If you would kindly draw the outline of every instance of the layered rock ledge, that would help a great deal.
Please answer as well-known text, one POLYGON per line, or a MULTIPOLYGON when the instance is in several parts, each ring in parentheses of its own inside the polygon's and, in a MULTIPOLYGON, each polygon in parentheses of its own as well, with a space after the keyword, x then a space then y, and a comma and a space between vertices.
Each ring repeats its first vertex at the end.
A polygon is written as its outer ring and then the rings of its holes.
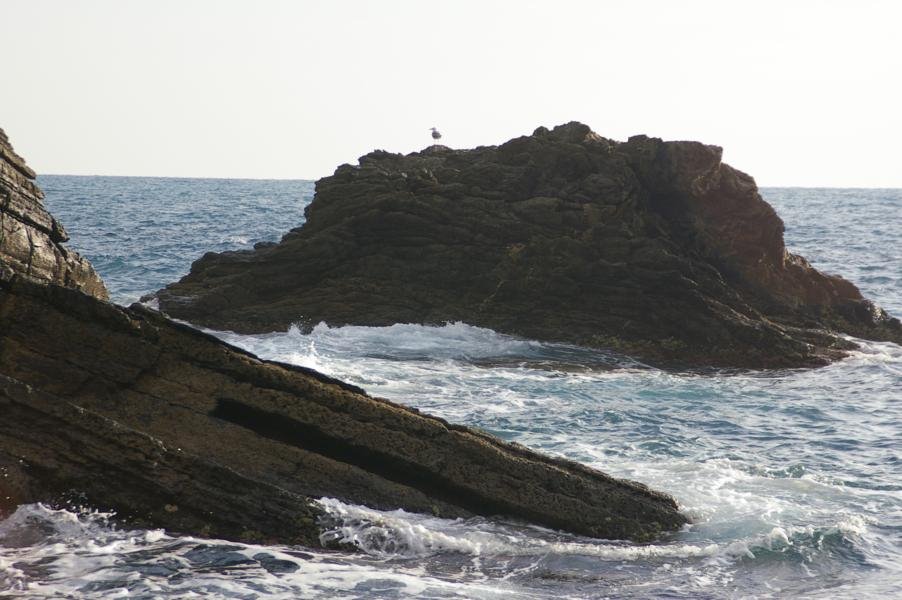
POLYGON ((839 357, 854 344, 836 336, 838 332, 869 339, 902 342, 902 324, 862 297, 852 282, 816 271, 806 260, 785 250, 782 220, 761 197, 751 177, 721 162, 721 148, 694 142, 667 142, 639 135, 622 144, 599 136, 583 124, 571 123, 491 147, 455 151, 438 145, 406 156, 377 151, 317 182, 315 199, 306 210, 306 224, 287 233, 278 244, 264 244, 252 251, 208 253, 194 263, 188 276, 157 293, 162 310, 170 315, 212 328, 250 333, 283 330, 295 322, 309 328, 319 322, 379 326, 402 322, 430 324, 459 321, 525 337, 614 349, 657 363, 680 366, 767 367, 815 366, 839 357))
MULTIPOLYGON (((687 523, 673 499, 635 482, 616 479, 574 462, 552 458, 367 394, 361 390, 308 369, 266 361, 139 305, 124 309, 99 299, 101 288, 74 277, 55 279, 41 276, 28 262, 0 255, 0 519, 23 502, 75 503, 114 511, 131 524, 235 540, 319 545, 319 509, 314 499, 326 496, 381 509, 404 509, 447 517, 502 515, 581 534, 605 538, 646 540, 687 523)), ((18 222, 36 223, 39 216, 24 212, 18 222)), ((67 259, 75 255, 56 242, 55 250, 67 259)))
POLYGON ((550 458, 384 400, 310 370, 264 361, 147 309, 116 307, 72 290, 15 279, 0 283, 0 360, 2 375, 31 387, 0 386, 4 417, 0 423, 0 464, 17 471, 22 459, 27 480, 16 503, 73 491, 84 493, 92 505, 110 505, 128 517, 197 532, 197 527, 168 517, 166 504, 208 524, 208 530, 231 538, 243 532, 217 522, 241 508, 246 531, 260 530, 267 538, 283 538, 280 521, 313 512, 305 499, 328 496, 381 509, 399 508, 449 517, 505 515, 577 533, 599 537, 645 539, 685 523, 673 500, 635 483, 618 480, 574 463, 550 458), (255 508, 244 505, 271 495, 271 500, 255 508), (248 491, 238 492, 232 480, 239 480, 248 491))
POLYGON ((62 225, 43 206, 43 193, 34 183, 35 173, 13 149, 4 131, 0 128, 0 274, 9 276, 15 273, 39 282, 56 284, 81 290, 101 299, 109 298, 105 286, 88 261, 63 245, 69 238, 62 225))

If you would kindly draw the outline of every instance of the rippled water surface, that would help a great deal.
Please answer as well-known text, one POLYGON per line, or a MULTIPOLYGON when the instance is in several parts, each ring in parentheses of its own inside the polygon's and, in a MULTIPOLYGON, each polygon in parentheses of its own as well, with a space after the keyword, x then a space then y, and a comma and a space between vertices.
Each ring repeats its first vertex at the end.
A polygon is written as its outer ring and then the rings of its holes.
MULTIPOLYGON (((357 544, 364 552, 351 556, 302 548, 253 546, 112 527, 103 513, 54 511, 38 505, 25 506, 0 525, 0 589, 13 596, 129 597, 352 598, 888 598, 902 596, 902 347, 868 341, 847 359, 823 369, 714 375, 668 373, 596 351, 511 338, 458 322, 438 328, 404 324, 383 328, 320 326, 306 336, 296 330, 257 336, 217 334, 262 356, 311 366, 387 397, 550 453, 566 456, 672 493, 696 522, 689 528, 653 544, 639 545, 587 539, 498 519, 445 520, 402 512, 380 512, 327 499, 320 500, 330 517, 327 537, 357 544)), ((274 240, 300 222, 313 190, 310 182, 41 177, 49 207, 69 228, 73 246, 92 259, 118 302, 127 303, 181 276, 203 251, 248 248, 256 241, 274 240)), ((787 222, 786 243, 825 271, 844 274, 893 314, 902 312, 902 190, 765 189, 763 193, 787 222)))
POLYGON ((313 198, 313 181, 193 179, 128 177, 94 177, 40 176, 38 182, 46 195, 45 204, 70 233, 70 245, 89 258, 111 291, 113 300, 126 305, 184 275, 192 262, 207 252, 248 249, 260 241, 276 241, 290 229, 303 223, 303 209, 313 198))

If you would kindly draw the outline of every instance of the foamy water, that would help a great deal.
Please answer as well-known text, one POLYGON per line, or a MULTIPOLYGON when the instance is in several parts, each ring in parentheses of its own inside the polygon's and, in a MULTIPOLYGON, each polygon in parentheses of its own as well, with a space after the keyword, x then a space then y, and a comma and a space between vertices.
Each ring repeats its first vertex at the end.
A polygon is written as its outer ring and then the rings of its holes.
MULTIPOLYGON (((52 510, 36 505, 24 507, 0 525, 0 590, 13 597, 123 597, 311 598, 886 598, 902 596, 902 347, 867 341, 847 359, 822 369, 699 375, 664 372, 618 356, 570 346, 516 339, 459 322, 437 327, 401 324, 386 328, 318 326, 308 335, 296 330, 257 336, 217 335, 262 356, 315 368, 385 397, 550 453, 567 457, 673 494, 695 523, 684 530, 647 545, 582 538, 503 519, 448 520, 398 511, 382 512, 325 498, 324 539, 357 545, 358 555, 297 548, 254 546, 112 527, 105 515, 52 510)), ((299 222, 310 190, 306 182, 261 182, 258 191, 267 203, 255 204, 253 184, 219 181, 41 178, 51 208, 111 284, 114 299, 125 302, 179 277, 203 249, 245 248, 256 241, 273 240, 299 222), (135 233, 128 221, 165 201, 170 205, 135 233), (217 198, 240 196, 246 211, 231 210, 217 198), (228 223, 207 220, 228 211, 228 223), (97 239, 101 230, 112 227, 113 237, 97 239), (191 229, 179 224, 188 213, 191 229)), ((787 223, 787 243, 826 271, 845 273, 888 309, 902 313, 902 194, 899 190, 794 190, 764 190, 787 223)))
MULTIPOLYGON (((220 332, 220 336, 265 357, 313 367, 387 397, 541 450, 578 460, 618 476, 639 480, 674 495, 696 524, 660 544, 646 546, 567 541, 533 528, 517 537, 465 523, 450 524, 399 514, 385 515, 357 507, 332 507, 345 523, 336 528, 336 539, 352 541, 375 556, 405 557, 449 553, 495 556, 553 558, 563 566, 578 565, 581 578, 608 571, 620 560, 645 579, 667 559, 667 581, 692 580, 692 586, 655 589, 659 592, 694 595, 710 582, 704 593, 729 598, 747 584, 776 595, 813 593, 834 576, 852 586, 831 588, 831 597, 853 596, 885 586, 899 590, 898 546, 902 500, 898 463, 898 392, 902 367, 902 349, 894 344, 865 342, 849 359, 822 369, 712 376, 668 373, 585 349, 519 340, 459 323, 436 328, 401 324, 388 328, 318 326, 307 336, 296 329, 283 333, 248 337, 220 332), (866 575, 879 564, 890 571, 881 583, 866 575), (845 388, 867 373, 868 389, 845 388)), ((634 593, 621 586, 617 595, 634 593)))

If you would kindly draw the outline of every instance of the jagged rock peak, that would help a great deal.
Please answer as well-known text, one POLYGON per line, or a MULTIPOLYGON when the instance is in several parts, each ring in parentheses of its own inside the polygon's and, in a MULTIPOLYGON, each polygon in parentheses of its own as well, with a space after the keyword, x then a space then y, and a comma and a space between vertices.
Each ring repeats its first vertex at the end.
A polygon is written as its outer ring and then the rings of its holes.
POLYGON ((65 229, 43 206, 43 193, 35 183, 36 174, 14 150, 5 132, 0 128, 0 278, 9 279, 17 276, 24 277, 43 283, 51 283, 76 289, 104 300, 108 299, 108 291, 88 260, 63 245, 69 239, 65 229))

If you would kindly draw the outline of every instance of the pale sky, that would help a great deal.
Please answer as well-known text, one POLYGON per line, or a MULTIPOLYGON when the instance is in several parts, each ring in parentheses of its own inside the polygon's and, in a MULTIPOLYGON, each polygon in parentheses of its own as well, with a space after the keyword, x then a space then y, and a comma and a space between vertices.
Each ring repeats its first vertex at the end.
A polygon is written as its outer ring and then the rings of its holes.
POLYGON ((725 161, 754 176, 761 186, 902 187, 902 1, 566 1, 452 1, 0 0, 0 123, 17 149, 39 173, 315 179, 376 148, 405 153, 430 145, 428 128, 437 125, 452 148, 496 144, 545 126, 579 119, 605 137, 622 140, 638 132, 667 139, 693 139, 725 147, 725 161))

